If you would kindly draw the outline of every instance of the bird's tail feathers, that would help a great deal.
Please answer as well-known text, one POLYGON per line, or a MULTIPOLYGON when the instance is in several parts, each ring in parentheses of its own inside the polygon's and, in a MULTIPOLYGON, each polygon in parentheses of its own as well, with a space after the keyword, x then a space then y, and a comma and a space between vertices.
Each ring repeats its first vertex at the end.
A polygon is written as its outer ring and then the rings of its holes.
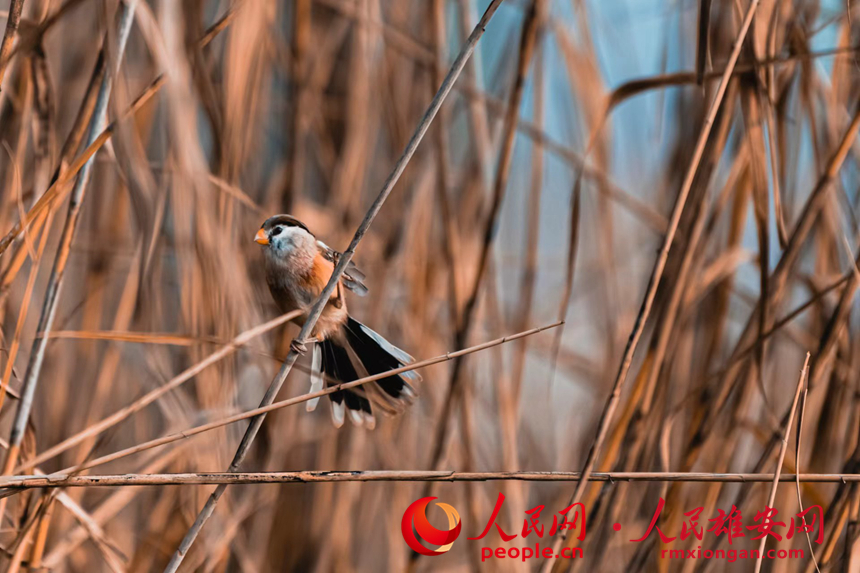
MULTIPOLYGON (((414 361, 412 357, 389 342, 377 333, 349 316, 339 340, 331 338, 319 342, 314 345, 312 360, 311 393, 321 390, 324 383, 331 385, 353 381, 366 376, 381 374, 406 365, 414 361)), ((329 397, 331 401, 333 423, 338 427, 342 426, 347 415, 353 424, 373 429, 375 425, 373 406, 390 415, 400 414, 413 403, 416 393, 409 381, 420 381, 421 377, 414 370, 386 377, 364 385, 331 393, 329 397)), ((312 410, 317 406, 318 398, 307 402, 307 410, 312 410)))

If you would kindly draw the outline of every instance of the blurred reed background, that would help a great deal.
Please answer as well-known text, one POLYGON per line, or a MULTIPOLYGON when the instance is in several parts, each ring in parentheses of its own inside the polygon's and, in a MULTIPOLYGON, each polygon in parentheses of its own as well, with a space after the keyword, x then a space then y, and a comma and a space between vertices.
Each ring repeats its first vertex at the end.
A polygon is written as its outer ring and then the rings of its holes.
MULTIPOLYGON (((488 0, 307 0, 139 1, 125 56, 117 63, 116 0, 27 0, 0 91, 0 235, 0 284, 3 383, 10 388, 0 411, 0 435, 6 448, 55 257, 69 259, 19 461, 28 471, 50 472, 256 406, 298 329, 280 326, 179 384, 175 378, 244 332, 278 315, 266 287, 254 233, 269 214, 292 212, 332 247, 343 250, 488 0), (108 112, 115 126, 99 147, 70 252, 60 244, 70 194, 100 78, 118 66, 108 112), (120 411, 100 432, 79 433, 120 411), (72 447, 51 448, 75 435, 72 447), (146 398, 172 380, 171 390, 146 398), (27 231, 12 233, 24 216, 27 231)), ((349 299, 353 314, 420 359, 567 318, 566 326, 423 370, 418 402, 404 417, 383 419, 373 431, 331 425, 327 404, 309 415, 300 405, 270 413, 244 467, 250 470, 581 470, 592 443, 697 139, 750 1, 506 0, 354 259, 367 275, 370 297, 349 299)), ((799 460, 792 436, 783 471, 855 473, 860 467, 860 330, 854 297, 858 284, 858 39, 859 10, 853 2, 761 0, 714 123, 616 414, 594 464, 595 471, 771 472, 806 351, 812 354, 799 460)), ((570 497, 576 484, 511 482, 433 484, 432 493, 461 511, 465 534, 447 555, 412 561, 399 529, 404 509, 428 489, 421 483, 338 483, 232 486, 183 565, 182 571, 534 570, 542 564, 502 561, 480 564, 476 541, 501 490, 507 498, 499 522, 509 532, 520 533, 525 510, 543 504, 546 528, 570 497)), ((161 571, 213 487, 209 486, 32 490, 9 498, 0 530, 1 559, 9 570, 161 571)), ((591 483, 582 498, 589 510, 585 559, 555 564, 578 571, 722 570, 721 561, 661 561, 654 536, 637 545, 661 496, 667 499, 660 527, 672 536, 680 531, 684 511, 703 505, 702 522, 736 503, 749 521, 767 500, 769 484, 681 483, 591 483)), ((95 473, 212 472, 227 468, 247 423, 242 422, 103 465, 95 473)), ((804 504, 825 507, 825 544, 813 546, 822 571, 860 567, 860 486, 805 483, 804 504)), ((284 398, 308 391, 305 358, 280 393, 284 398)), ((797 511, 797 492, 784 483, 775 503, 785 521, 797 511)), ((806 560, 765 562, 767 571, 815 570, 806 560)), ((773 546, 807 548, 800 535, 773 546)), ((672 548, 697 546, 695 536, 672 548)), ((494 530, 486 545, 502 545, 494 530)))

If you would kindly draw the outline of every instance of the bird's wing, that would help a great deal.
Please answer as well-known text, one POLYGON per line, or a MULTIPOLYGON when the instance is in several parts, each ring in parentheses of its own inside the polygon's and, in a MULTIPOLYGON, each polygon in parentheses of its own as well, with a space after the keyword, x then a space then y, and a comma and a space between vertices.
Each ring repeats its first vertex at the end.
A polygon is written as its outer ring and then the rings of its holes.
MULTIPOLYGON (((364 296, 368 293, 368 289, 364 283, 366 277, 364 273, 359 270, 351 260, 342 276, 344 286, 355 293, 360 296, 364 296)), ((323 242, 318 240, 317 245, 323 257, 336 265, 341 255, 341 253, 331 248, 323 242)))

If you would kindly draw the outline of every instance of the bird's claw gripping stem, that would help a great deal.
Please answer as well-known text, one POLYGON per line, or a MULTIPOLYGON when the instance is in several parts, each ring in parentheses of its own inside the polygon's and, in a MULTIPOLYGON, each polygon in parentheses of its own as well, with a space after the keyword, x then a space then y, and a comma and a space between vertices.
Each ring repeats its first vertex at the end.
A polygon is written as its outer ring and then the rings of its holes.
MULTIPOLYGON (((304 342, 303 342, 298 339, 293 339, 290 344, 290 349, 300 355, 305 355, 308 349, 304 342)), ((305 341, 311 343, 316 343, 318 339, 310 338, 305 341)))
POLYGON ((293 339, 290 344, 290 349, 300 355, 305 355, 307 352, 307 348, 305 344, 301 341, 297 339, 293 339))

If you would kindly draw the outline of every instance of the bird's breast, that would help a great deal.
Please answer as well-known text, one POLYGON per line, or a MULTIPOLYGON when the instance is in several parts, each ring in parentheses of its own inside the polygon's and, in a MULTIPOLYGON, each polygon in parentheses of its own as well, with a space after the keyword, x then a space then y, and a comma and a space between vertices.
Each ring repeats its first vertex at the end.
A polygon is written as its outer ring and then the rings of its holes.
MULTIPOLYGON (((300 326, 304 324, 307 314, 322 292, 333 272, 333 264, 318 254, 310 261, 287 261, 267 256, 266 263, 266 280, 274 300, 282 312, 290 312, 296 310, 306 311, 304 315, 293 321, 300 326)), ((339 305, 329 302, 324 309, 314 328, 314 337, 325 338, 334 335, 339 331, 347 316, 345 301, 341 298, 339 305)), ((337 290, 331 297, 338 297, 337 290)), ((340 297, 344 296, 341 287, 340 297)))

